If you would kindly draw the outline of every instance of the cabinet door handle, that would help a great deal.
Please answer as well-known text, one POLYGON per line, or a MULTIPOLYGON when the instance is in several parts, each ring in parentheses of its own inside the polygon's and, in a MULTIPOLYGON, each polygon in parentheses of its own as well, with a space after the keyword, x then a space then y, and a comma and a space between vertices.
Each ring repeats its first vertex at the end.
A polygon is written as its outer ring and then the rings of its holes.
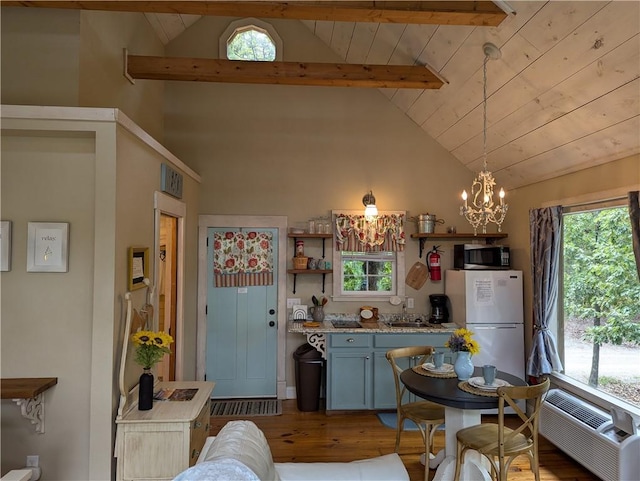
POLYGON ((369 360, 371 358, 369 356, 365 356, 365 360, 369 360))
POLYGON ((200 421, 196 421, 194 424, 194 428, 197 429, 201 427, 202 426, 202 422, 200 421))
POLYGON ((192 452, 191 458, 195 458, 195 457, 199 456, 200 452, 199 450, 194 449, 192 452))
POLYGON ((355 342, 355 339, 352 338, 348 338, 346 341, 346 342, 351 343, 355 342))

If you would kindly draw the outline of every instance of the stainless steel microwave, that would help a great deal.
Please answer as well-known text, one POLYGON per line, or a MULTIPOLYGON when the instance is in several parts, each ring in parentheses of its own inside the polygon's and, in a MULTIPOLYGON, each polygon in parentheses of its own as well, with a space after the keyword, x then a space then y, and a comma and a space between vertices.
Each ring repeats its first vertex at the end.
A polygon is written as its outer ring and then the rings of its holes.
POLYGON ((505 246, 495 245, 467 244, 454 245, 454 268, 459 269, 510 269, 511 267, 509 247, 505 246))

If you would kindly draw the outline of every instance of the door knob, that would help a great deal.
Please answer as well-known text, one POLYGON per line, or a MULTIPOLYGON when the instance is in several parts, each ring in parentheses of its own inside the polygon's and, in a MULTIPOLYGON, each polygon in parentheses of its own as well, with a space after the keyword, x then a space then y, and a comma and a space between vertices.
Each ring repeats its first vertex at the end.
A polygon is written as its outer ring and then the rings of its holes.
POLYGON ((271 315, 275 314, 275 310, 274 309, 270 309, 269 312, 270 316, 271 315))
POLYGON ((270 321, 269 324, 270 327, 274 327, 275 326, 275 322, 274 321, 270 321))

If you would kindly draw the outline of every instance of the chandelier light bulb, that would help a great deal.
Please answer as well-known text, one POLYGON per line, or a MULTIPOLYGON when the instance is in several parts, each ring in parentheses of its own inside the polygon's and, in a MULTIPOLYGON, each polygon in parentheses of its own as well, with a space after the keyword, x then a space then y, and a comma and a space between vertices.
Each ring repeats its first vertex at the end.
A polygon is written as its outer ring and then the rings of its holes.
POLYGON ((505 195, 505 192, 503 188, 501 188, 499 193, 499 197, 502 199, 504 199, 505 195))
POLYGON ((465 202, 467 200, 468 196, 467 192, 465 191, 467 190, 463 190, 462 194, 462 198, 465 202))

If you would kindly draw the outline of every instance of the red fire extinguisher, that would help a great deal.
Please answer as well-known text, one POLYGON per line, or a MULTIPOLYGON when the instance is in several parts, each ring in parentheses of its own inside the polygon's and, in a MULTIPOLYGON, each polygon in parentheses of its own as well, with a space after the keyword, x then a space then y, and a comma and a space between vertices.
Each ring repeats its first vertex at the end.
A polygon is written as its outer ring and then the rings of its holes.
POLYGON ((438 252, 438 246, 433 246, 433 248, 430 252, 428 256, 428 260, 427 264, 429 272, 429 276, 432 281, 441 281, 441 257, 438 252))

